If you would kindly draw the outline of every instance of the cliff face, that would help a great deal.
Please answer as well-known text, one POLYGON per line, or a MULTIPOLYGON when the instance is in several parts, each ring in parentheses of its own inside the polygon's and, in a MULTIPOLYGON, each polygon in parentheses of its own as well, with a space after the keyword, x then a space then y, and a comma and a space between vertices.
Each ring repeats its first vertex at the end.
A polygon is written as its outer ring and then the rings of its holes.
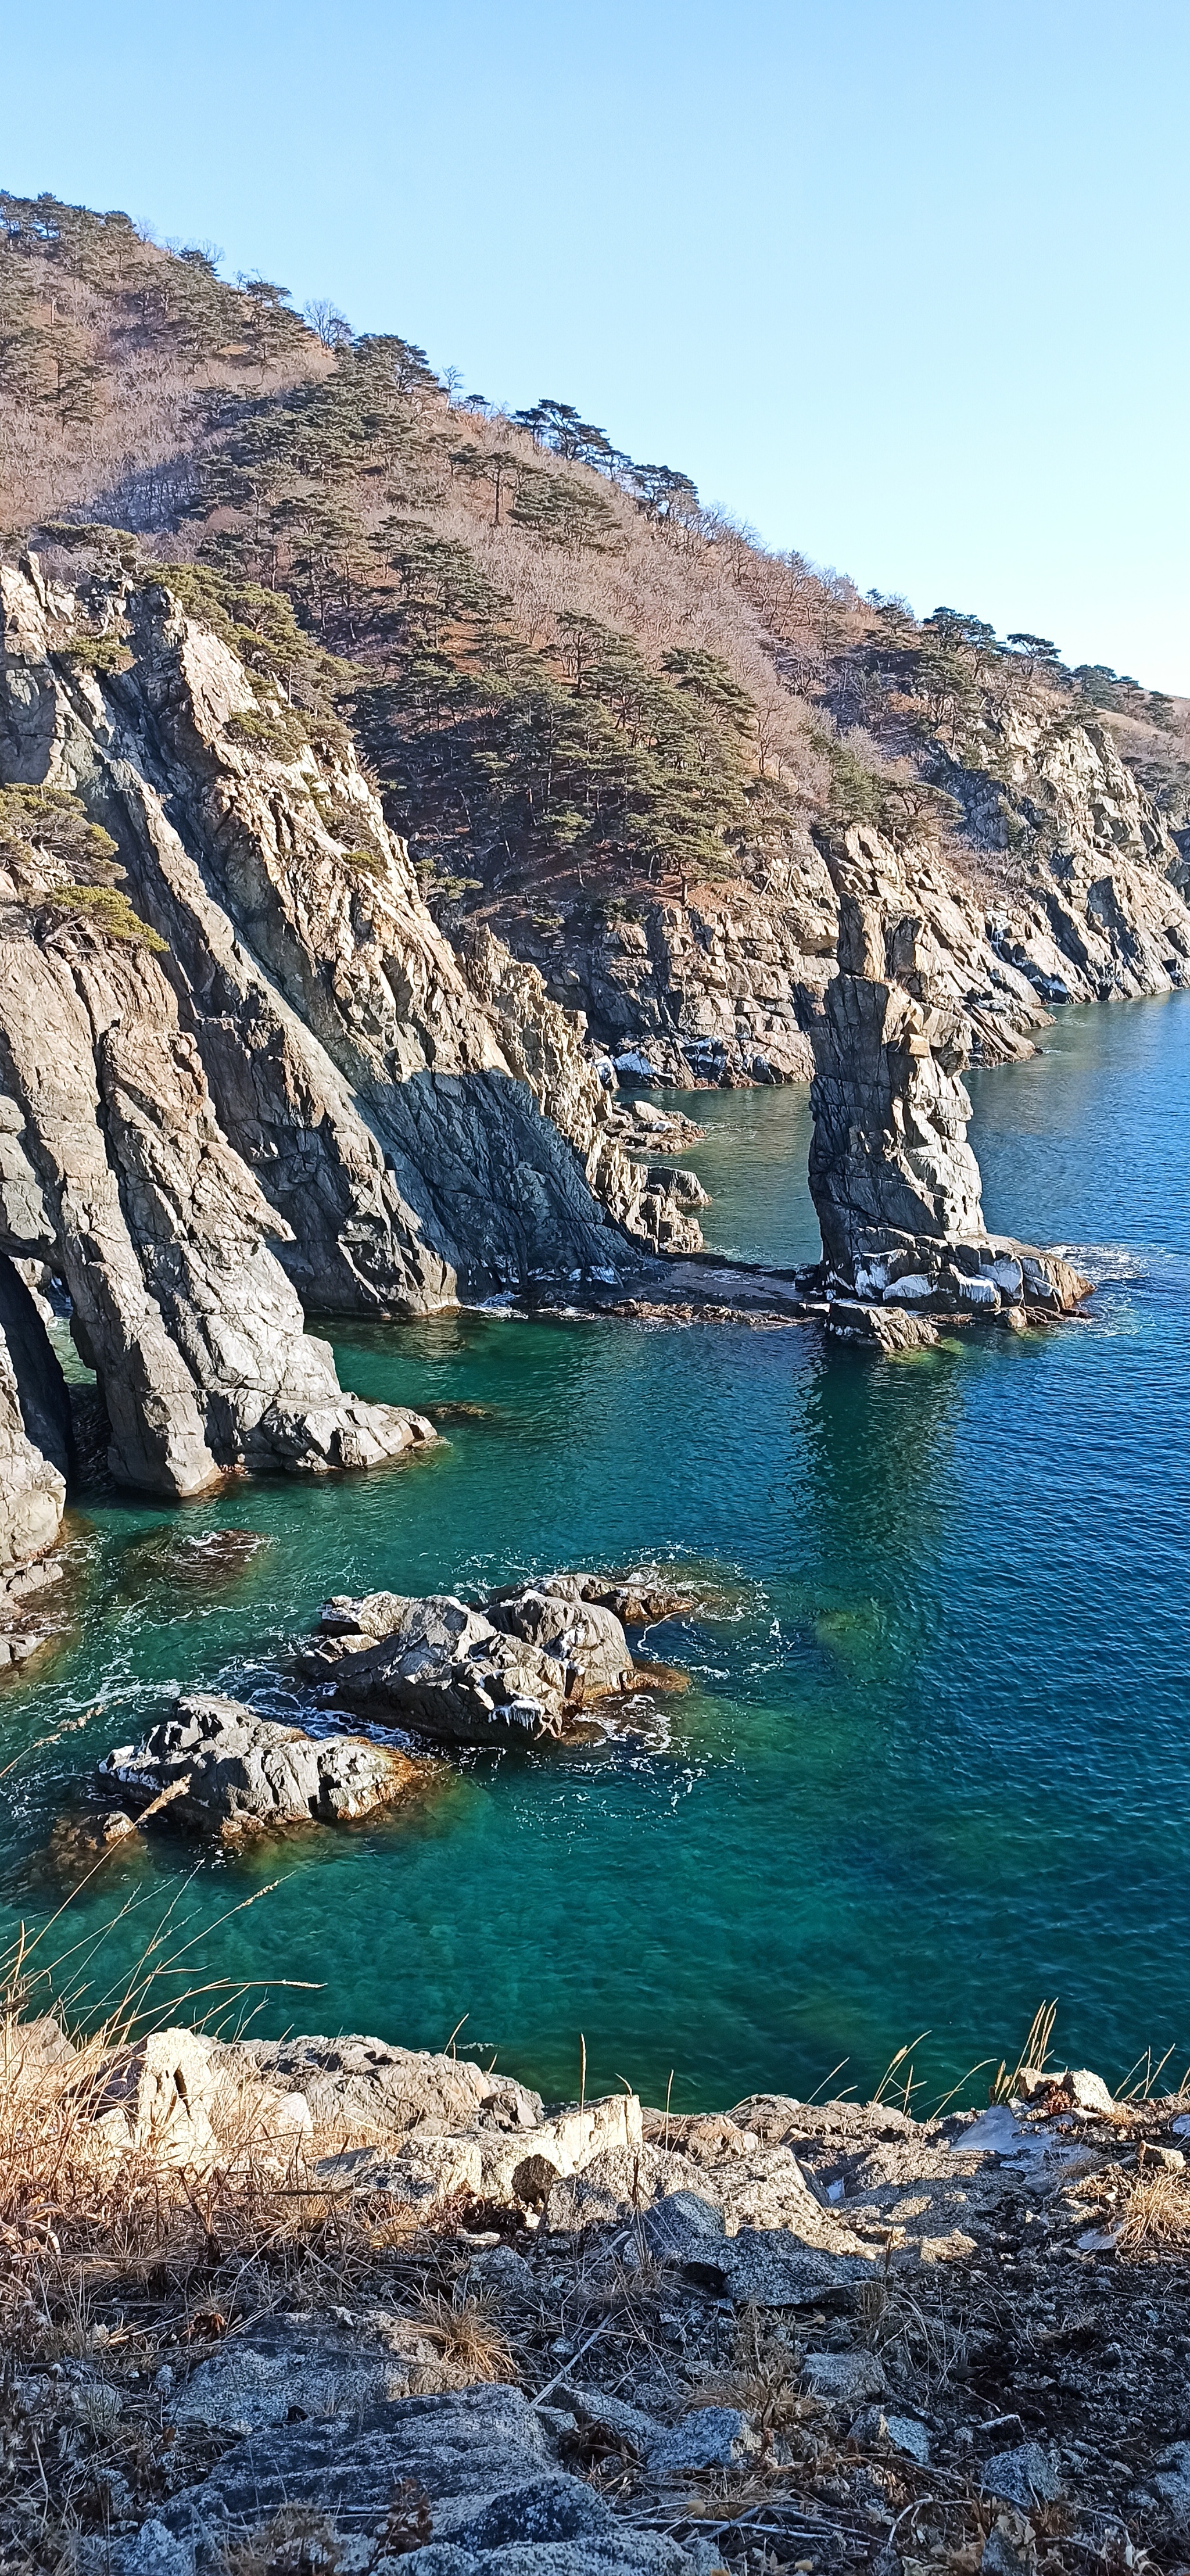
POLYGON ((70 1430, 60 1372, 15 1261, 43 1263, 66 1287, 79 1354, 95 1370, 111 1424, 110 1466, 120 1481, 175 1496, 196 1492, 231 1465, 318 1471, 371 1464, 433 1434, 418 1418, 342 1394, 328 1346, 305 1335, 303 1307, 420 1311, 543 1275, 618 1275, 639 1263, 643 1241, 697 1242, 697 1233, 609 1134, 610 1105, 575 1030, 531 976, 490 944, 467 978, 419 901, 411 872, 341 732, 315 747, 251 686, 234 652, 157 587, 73 596, 46 588, 33 561, 0 573, 4 614, 0 781, 8 796, 0 862, 0 1549, 22 1558, 53 1542, 64 1500, 70 1430))
MULTIPOLYGON (((1028 1054, 1053 1004, 1164 992, 1190 981, 1190 869, 1155 804, 1123 761, 1106 726, 1014 709, 973 729, 960 760, 934 745, 924 767, 957 803, 960 830, 948 853, 919 842, 903 853, 909 900, 930 950, 933 975, 965 1022, 967 1055, 985 1065, 1028 1054)), ((585 1010, 594 1039, 614 1057, 637 1056, 665 1082, 762 1082, 807 1079, 812 1069, 812 1034, 835 963, 835 900, 822 857, 808 833, 781 883, 753 873, 679 901, 637 888, 630 899, 604 906, 580 899, 527 909, 520 896, 502 896, 488 916, 516 954, 537 964, 551 994, 585 1010)))
POLYGON ((1106 725, 1062 717, 1047 722, 1025 708, 986 718, 962 761, 939 756, 936 775, 961 805, 967 839, 995 863, 1005 894, 988 909, 987 935, 995 955, 1023 972, 1044 1000, 1061 1002, 1147 995, 1180 987, 1190 981, 1190 914, 1184 897, 1190 870, 1160 811, 1122 759, 1106 725))
POLYGON ((972 1105, 960 1077, 967 1058, 967 1030, 933 937, 918 912, 918 876, 877 832, 855 825, 845 833, 822 835, 823 855, 838 902, 838 966, 815 1029, 809 1181, 822 1234, 827 1275, 862 1300, 930 1312, 963 1307, 997 1313, 1002 1305, 1023 1316, 1025 1303, 1068 1312, 1088 1287, 1060 1259, 988 1234, 982 1214, 980 1173, 966 1133, 972 1105))
POLYGON ((281 1256, 307 1307, 416 1313, 542 1277, 617 1270, 664 1230, 621 1150, 611 1142, 592 1160, 592 1142, 609 1115, 601 1086, 545 997, 509 991, 503 1020, 469 982, 421 901, 404 846, 393 837, 342 729, 304 735, 278 693, 255 689, 235 653, 156 586, 78 600, 46 588, 32 567, 4 573, 8 694, 1 774, 74 789, 116 841, 134 907, 167 944, 161 965, 202 1064, 219 1127, 291 1230, 281 1256), (534 1097, 509 1060, 523 1055, 517 1011, 523 1001, 539 1042, 570 1067, 556 1098, 534 1097), (69 651, 96 634, 123 642, 127 668, 100 673, 69 651))

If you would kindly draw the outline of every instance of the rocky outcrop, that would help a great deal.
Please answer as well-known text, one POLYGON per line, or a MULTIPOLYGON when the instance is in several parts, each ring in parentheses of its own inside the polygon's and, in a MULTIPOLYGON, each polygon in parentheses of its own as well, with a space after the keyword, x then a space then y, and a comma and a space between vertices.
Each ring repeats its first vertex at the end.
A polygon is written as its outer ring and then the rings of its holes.
MULTIPOLYGON (((838 968, 814 1032, 813 1132, 808 1169, 829 1278, 860 1298, 922 1309, 955 1307, 993 1314, 1035 1306, 1069 1312, 1089 1287, 1061 1258, 990 1235, 983 1222, 979 1168, 966 1138, 971 1103, 960 1077, 965 1058, 965 1023, 937 976, 934 944, 915 908, 905 869, 888 842, 862 825, 841 835, 823 835, 823 850, 838 900, 838 968)), ((881 1337, 878 1326, 833 1309, 831 1328, 846 1338, 881 1337)))
POLYGON ((754 2095, 727 2111, 672 2116, 629 2093, 549 2108, 528 2088, 475 2063, 356 2036, 224 2043, 177 2028, 105 2052, 44 2020, 0 2033, 8 2108, 55 2151, 55 2225, 90 2252, 94 2322, 85 2355, 59 2359, 71 2289, 13 2229, 10 2266, 27 2263, 45 2308, 24 2322, 11 2389, 5 2543, 45 2512, 38 2461, 70 2462, 85 2427, 85 2479, 72 2486, 71 2557, 86 2576, 213 2576, 228 2563, 408 2566, 413 2576, 713 2576, 760 2527, 788 2564, 797 2549, 880 2569, 897 2519, 942 2496, 951 2542, 988 2576, 1028 2576, 1041 2509, 1055 2565, 1072 2571, 1128 2529, 1159 2562, 1179 2563, 1190 2522, 1190 2461, 1169 2354, 1184 2319, 1187 2095, 1118 2097, 1090 2072, 1021 2067, 1013 2100, 919 2119, 888 2103, 754 2095), (140 2282, 137 2338, 126 2336, 128 2210, 146 2201, 173 2222, 172 2259, 140 2282), (203 2249, 201 2302, 177 2289, 187 2216, 203 2249), (103 2227, 122 2258, 100 2268, 95 2237, 103 2227), (76 2199, 60 2180, 65 2127, 76 2199))
POLYGON ((7 1124, 0 1167, 0 1247, 46 1264, 68 1291, 79 1356, 96 1371, 111 1427, 110 1465, 118 1481, 175 1496, 198 1492, 232 1464, 314 1471, 369 1465, 436 1435, 417 1417, 342 1394, 328 1346, 305 1336, 302 1308, 269 1243, 286 1230, 218 1126, 196 1040, 180 1026, 176 996, 149 945, 40 908, 56 891, 52 866, 35 861, 0 885, 8 898, 0 938, 0 1071, 7 1124))
MULTIPOLYGON (((392 1747, 342 1735, 315 1738, 301 1728, 279 1724, 234 1701, 207 1693, 180 1697, 172 1715, 153 1728, 140 1744, 114 1749, 97 1768, 99 1792, 117 1796, 143 1830, 164 1827, 232 1844, 278 1828, 355 1821, 390 1805, 424 1785, 428 1769, 392 1747)), ((115 1840, 110 1812, 104 1817, 104 1841, 115 1840)))
POLYGON ((1187 865, 1157 806, 1120 756, 1110 730, 1101 722, 1017 707, 986 714, 955 758, 938 751, 934 775, 960 803, 967 839, 992 862, 1005 890, 988 905, 987 937, 995 956, 1028 979, 1043 1001, 1062 1003, 1154 994, 1190 983, 1190 914, 1185 899, 1187 865))
POLYGON ((12 1570, 43 1554, 56 1541, 61 1525, 72 1453, 71 1417, 64 1378, 29 1290, 10 1259, 0 1256, 0 1588, 14 1582, 12 1570))
POLYGON ((616 1109, 587 1049, 585 1015, 561 1008, 548 994, 539 970, 517 958, 484 926, 475 926, 461 942, 461 959, 471 986, 494 1015, 509 1066, 579 1154, 590 1190, 629 1231, 670 1252, 700 1248, 701 1232, 688 1210, 708 1201, 693 1175, 644 1167, 630 1160, 623 1145, 644 1142, 616 1109))
POLYGON ((161 962, 201 1061, 219 1126, 289 1229, 281 1255, 308 1309, 418 1313, 544 1276, 630 1268, 656 1211, 610 1138, 595 1152, 600 1105, 559 1019, 545 1030, 534 995, 503 993, 500 1010, 474 991, 422 903, 404 845, 392 835, 343 729, 302 723, 275 685, 254 684, 229 641, 189 617, 164 587, 94 591, 86 603, 43 584, 31 558, 0 575, 6 617, 6 699, 0 719, 0 777, 74 789, 117 844, 133 904, 167 946, 161 962), (502 1050, 502 1027, 520 1063, 537 1056, 543 1098, 557 1072, 564 1138, 502 1050), (96 669, 69 648, 97 630, 128 659, 124 670, 96 669))
POLYGON ((491 1594, 476 1608, 451 1595, 413 1598, 380 1593, 354 1600, 340 1596, 325 1604, 316 1641, 298 1656, 299 1670, 307 1680, 333 1683, 336 1698, 357 1713, 380 1723, 407 1726, 436 1740, 465 1745, 561 1737, 588 1722, 591 1710, 634 1691, 638 1678, 621 1619, 605 1601, 583 1595, 582 1584, 599 1589, 599 1578, 564 1577, 491 1594))
MULTIPOLYGON (((1190 981, 1190 871, 1158 808, 1121 758, 1107 726, 1022 706, 997 713, 990 705, 957 754, 935 741, 915 749, 931 779, 955 800, 959 827, 943 851, 922 842, 907 855, 912 904, 932 953, 936 993, 962 1018, 967 1059, 989 1065, 1028 1055, 1054 1004, 1163 992, 1190 981)), ((484 900, 487 917, 518 956, 537 965, 553 998, 585 1011, 593 1038, 628 1079, 678 1085, 803 1080, 812 1073, 812 1031, 834 963, 834 907, 828 873, 810 833, 794 836, 783 882, 759 869, 677 900, 636 886, 631 895, 601 902, 574 892, 528 904, 519 891, 484 900)))

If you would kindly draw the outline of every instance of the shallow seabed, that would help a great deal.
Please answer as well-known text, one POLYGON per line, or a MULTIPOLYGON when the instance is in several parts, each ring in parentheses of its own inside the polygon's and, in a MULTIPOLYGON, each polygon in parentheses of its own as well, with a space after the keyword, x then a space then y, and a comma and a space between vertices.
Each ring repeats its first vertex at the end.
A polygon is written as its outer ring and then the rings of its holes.
MULTIPOLYGON (((177 1512, 125 1498, 81 1515, 89 1588, 81 1635, 38 1680, 10 1684, 0 1709, 8 1758, 84 1711, 88 1722, 8 1773, 0 1932, 44 1924, 63 1892, 40 1857, 68 1782, 160 1708, 163 1685, 217 1686, 297 1711, 275 1661, 327 1591, 461 1587, 526 1571, 674 1557, 717 1579, 719 1616, 655 1631, 655 1652, 691 1665, 695 1685, 653 1729, 595 1752, 475 1758, 408 1818, 379 1828, 314 1833, 247 1861, 199 1865, 179 1847, 107 1862, 44 1939, 55 1955, 132 1899, 89 1973, 93 2001, 123 1973, 171 1902, 195 1941, 178 1976, 311 1981, 259 1992, 258 2030, 356 2028, 439 2048, 454 2030, 551 2094, 577 2090, 581 2031, 591 2091, 629 2082, 679 2108, 732 2101, 751 2088, 812 2091, 847 2057, 836 2085, 870 2089, 899 2044, 929 2029, 916 2061, 937 2092, 978 2059, 1016 2048, 1042 1995, 1061 1997, 1057 2044, 1116 2079, 1147 2046, 1190 2057, 1190 1648, 1187 1637, 1190 996, 1064 1014, 1035 1062, 972 1079, 987 1218, 994 1227, 1077 1248, 1101 1284, 1090 1322, 1020 1340, 1001 1332, 889 1364, 824 1346, 816 1331, 455 1317, 409 1328, 348 1328, 336 1344, 343 1381, 372 1397, 484 1409, 446 1422, 450 1446, 407 1468, 330 1487, 250 1484, 177 1512), (238 1579, 205 1589, 178 1580, 171 1536, 248 1526, 268 1539, 238 1579), (247 1913, 227 1910, 276 1879, 247 1913)), ((790 1262, 817 1250, 804 1178, 808 1123, 804 1092, 696 1095, 709 1137, 692 1158, 715 1193, 709 1242, 790 1262)))

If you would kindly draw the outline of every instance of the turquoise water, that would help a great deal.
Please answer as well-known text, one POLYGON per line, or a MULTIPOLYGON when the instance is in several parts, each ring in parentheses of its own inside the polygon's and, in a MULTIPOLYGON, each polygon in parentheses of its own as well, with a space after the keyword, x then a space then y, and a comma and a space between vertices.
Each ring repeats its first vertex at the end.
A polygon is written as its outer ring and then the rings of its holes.
MULTIPOLYGON (((812 2090, 846 2057, 841 2083, 869 2089, 899 2045, 928 2029, 916 2060, 937 2092, 978 2059, 1017 2049, 1041 1996, 1060 1997, 1058 2045, 1116 2079, 1147 2045, 1190 2056, 1190 1659, 1187 1638, 1190 996, 1064 1015, 1034 1063, 973 1078, 986 1211, 993 1226, 1083 1248, 1102 1285, 1090 1323, 1020 1340, 1002 1333, 891 1364, 824 1347, 816 1333, 465 1317, 345 1334, 337 1345, 343 1379, 371 1396, 484 1409, 446 1421, 450 1445, 408 1468, 331 1487, 256 1484, 176 1513, 129 1499, 95 1505, 80 1543, 89 1582, 82 1634, 41 1680, 11 1685, 0 1708, 10 1752, 89 1710, 86 1725, 9 1773, 0 1929, 43 1922, 62 1893, 41 1855, 70 1780, 156 1710, 165 1682, 223 1686, 278 1710, 303 1706, 276 1661, 328 1590, 424 1590, 548 1568, 674 1556, 716 1578, 719 1616, 655 1633, 655 1651, 691 1665, 695 1684, 649 1735, 548 1755, 477 1755, 417 1811, 380 1829, 319 1833, 232 1865, 170 1851, 108 1863, 44 1940, 55 1952, 129 1902, 90 1975, 96 1997, 171 1903, 189 1926, 191 1974, 258 1979, 258 2029, 356 2027, 440 2047, 454 2030, 553 2094, 577 2089, 581 2032, 592 2090, 624 2079, 681 2107, 730 2102, 752 2087, 812 2090), (203 1590, 179 1580, 171 1540, 218 1526, 254 1528, 269 1541, 235 1580, 203 1590), (227 1911, 277 1879, 249 1912, 227 1911)), ((719 1247, 792 1262, 817 1250, 805 1185, 804 1093, 698 1094, 709 1137, 693 1157, 716 1196, 706 1232, 719 1247)))

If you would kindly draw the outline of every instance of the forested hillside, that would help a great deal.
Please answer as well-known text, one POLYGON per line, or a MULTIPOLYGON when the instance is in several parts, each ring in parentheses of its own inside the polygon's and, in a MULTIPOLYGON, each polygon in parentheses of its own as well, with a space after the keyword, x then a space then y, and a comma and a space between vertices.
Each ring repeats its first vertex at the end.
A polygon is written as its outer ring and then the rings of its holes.
MULTIPOLYGON (((787 959, 822 950, 822 885, 810 835, 815 822, 868 820, 936 866, 977 906, 1003 905, 1063 844, 1053 764, 1087 723, 1109 766, 1117 750, 1177 830, 1190 814, 1190 709, 1106 667, 1068 669, 1047 638, 996 635, 976 614, 941 607, 924 619, 792 554, 774 554, 700 497, 678 465, 634 461, 562 399, 543 397, 508 417, 436 376, 423 351, 392 335, 357 337, 329 303, 296 313, 284 288, 258 277, 225 283, 211 247, 162 248, 122 215, 0 197, 0 463, 10 541, 33 536, 50 568, 75 580, 99 557, 185 565, 192 604, 236 634, 260 678, 262 738, 299 740, 307 721, 351 723, 441 917, 482 910, 544 971, 559 997, 583 1001, 609 1042, 629 1036, 644 1005, 600 1001, 625 977, 590 964, 599 943, 665 948, 663 982, 687 926, 696 947, 730 900, 762 915, 787 959)), ((782 968, 796 1018, 797 972, 782 968)))

